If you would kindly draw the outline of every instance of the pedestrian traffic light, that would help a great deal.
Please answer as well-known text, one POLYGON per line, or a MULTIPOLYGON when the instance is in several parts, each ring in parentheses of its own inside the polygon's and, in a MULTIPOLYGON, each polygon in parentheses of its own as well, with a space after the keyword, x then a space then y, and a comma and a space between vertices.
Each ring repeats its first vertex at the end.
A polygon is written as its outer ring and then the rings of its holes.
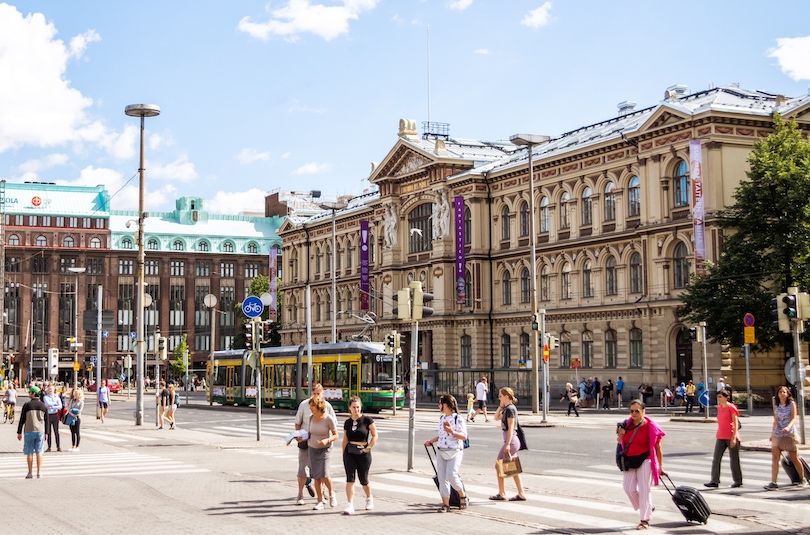
POLYGON ((393 334, 389 334, 385 336, 384 345, 384 350, 387 355, 391 355, 394 345, 394 338, 393 334))
POLYGON ((559 338, 556 337, 552 335, 547 335, 548 341, 548 345, 550 349, 557 349, 560 347, 560 343, 559 338))
POLYGON ((782 311, 789 319, 798 319, 798 307, 797 296, 793 294, 786 294, 782 296, 782 301, 785 305, 782 311))
POLYGON ((413 294, 413 320, 418 321, 425 317, 433 315, 434 309, 428 306, 423 306, 427 303, 431 302, 434 298, 433 294, 424 292, 419 288, 415 288, 413 294))
POLYGON ((531 328, 534 332, 539 330, 539 324, 538 319, 536 315, 533 315, 532 318, 531 328))
POLYGON ((164 337, 158 337, 158 353, 161 360, 167 360, 167 339, 164 337))
POLYGON ((245 335, 245 349, 249 350, 253 348, 253 335, 252 337, 253 331, 252 322, 243 323, 243 327, 245 335))
POLYGON ((788 316, 782 313, 781 307, 784 301, 782 300, 788 295, 785 293, 781 293, 770 301, 772 309, 771 312, 773 319, 772 326, 781 332, 790 333, 790 325, 788 316))
POLYGON ((393 307, 392 312, 398 319, 409 321, 411 320, 411 308, 410 289, 402 289, 397 292, 397 294, 393 296, 393 300, 397 303, 397 306, 393 307))

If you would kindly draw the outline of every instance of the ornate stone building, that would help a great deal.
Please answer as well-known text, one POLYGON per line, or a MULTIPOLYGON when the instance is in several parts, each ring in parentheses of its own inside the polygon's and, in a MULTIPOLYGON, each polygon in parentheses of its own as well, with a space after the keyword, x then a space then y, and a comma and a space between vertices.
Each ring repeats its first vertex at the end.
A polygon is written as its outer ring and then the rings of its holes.
MULTIPOLYGON (((679 294, 695 271, 695 234, 689 141, 700 140, 705 260, 715 260, 723 243, 714 219, 716 212, 731 203, 735 187, 744 179, 751 145, 771 132, 773 112, 797 119, 804 129, 810 128, 810 96, 789 98, 730 85, 690 94, 683 86, 670 87, 659 104, 637 111, 633 102, 621 103, 617 116, 567 133, 532 148, 535 191, 530 193, 527 149, 504 142, 482 142, 451 137, 432 128, 420 137, 413 121, 401 120, 397 141, 369 178, 380 191, 354 200, 336 215, 337 310, 346 312, 335 319, 343 338, 359 332, 359 236, 360 220, 371 222, 371 310, 376 316, 374 339, 379 341, 389 329, 409 330, 391 315, 392 297, 412 280, 421 280, 426 291, 434 293, 435 314, 420 323, 419 360, 442 370, 520 370, 532 356, 531 313, 530 194, 534 194, 537 237, 536 270, 538 307, 546 310, 546 330, 562 341, 550 359, 550 381, 553 387, 575 378, 572 362, 580 363, 579 377, 624 378, 630 392, 644 381, 660 386, 703 376, 700 346, 689 341, 687 327, 676 316, 679 294), (457 196, 464 199, 465 302, 456 303, 454 219, 448 206, 457 196)), ((331 324, 331 212, 311 218, 289 218, 280 230, 284 254, 284 343, 303 343, 306 323, 306 286, 311 286, 313 338, 317 342, 328 341, 331 324)), ((760 355, 752 360, 752 382, 755 388, 779 383, 781 356, 760 355)), ((744 366, 737 376, 728 351, 708 346, 709 377, 730 376, 732 384, 744 385, 744 366)))

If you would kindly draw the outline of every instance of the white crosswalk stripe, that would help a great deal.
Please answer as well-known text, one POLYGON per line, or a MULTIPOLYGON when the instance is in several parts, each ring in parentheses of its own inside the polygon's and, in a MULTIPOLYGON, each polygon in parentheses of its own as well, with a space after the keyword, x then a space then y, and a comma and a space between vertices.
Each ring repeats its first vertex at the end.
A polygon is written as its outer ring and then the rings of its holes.
MULTIPOLYGON (((139 435, 123 433, 119 431, 108 431, 96 429, 87 430, 83 429, 81 432, 81 439, 97 440, 112 443, 124 443, 133 441, 138 442, 153 442, 159 439, 156 437, 148 437, 139 435)), ((70 440, 70 430, 65 428, 65 426, 60 426, 60 436, 62 440, 70 440)))
MULTIPOLYGON (((120 476, 127 475, 135 476, 151 474, 165 474, 196 473, 209 472, 208 469, 201 468, 182 462, 151 455, 127 452, 108 454, 77 454, 69 453, 46 455, 43 464, 43 474, 46 478, 73 477, 86 477, 112 475, 120 476)), ((25 463, 22 456, 14 456, 14 458, 0 458, 0 479, 21 478, 25 476, 25 463)))

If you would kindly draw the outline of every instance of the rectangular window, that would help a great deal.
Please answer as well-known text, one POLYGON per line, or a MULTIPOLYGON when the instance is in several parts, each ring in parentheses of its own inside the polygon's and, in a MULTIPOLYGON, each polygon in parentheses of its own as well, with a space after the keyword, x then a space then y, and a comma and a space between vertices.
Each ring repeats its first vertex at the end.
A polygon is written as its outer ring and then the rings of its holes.
POLYGON ((103 274, 103 259, 92 258, 87 260, 87 273, 91 275, 99 275, 103 274))
POLYGON ((210 277, 210 264, 207 262, 195 262, 195 273, 197 277, 210 277))
POLYGON ((223 277, 234 278, 234 264, 226 262, 221 262, 220 267, 220 276, 223 277))
POLYGON ((119 275, 133 275, 133 260, 119 260, 119 275))
POLYGON ((95 221, 97 230, 98 229, 102 229, 106 228, 106 223, 105 219, 96 219, 95 221))
POLYGON ((51 225, 51 216, 42 216, 42 226, 45 227, 50 227, 51 225))
POLYGON ((170 261, 170 276, 175 276, 180 277, 184 276, 184 261, 170 261))
POLYGON ((72 267, 76 267, 76 258, 60 258, 60 262, 59 273, 62 274, 67 274, 71 272, 67 269, 72 267))
POLYGON ((155 275, 155 276, 159 275, 159 260, 146 260, 144 264, 145 275, 155 275))
POLYGON ((461 343, 461 359, 460 368, 472 368, 472 336, 466 335, 462 336, 461 343))
POLYGON ((20 215, 15 215, 14 218, 14 224, 18 226, 22 226, 24 223, 24 216, 20 215))
POLYGON ((258 277, 259 273, 259 268, 258 264, 246 263, 245 266, 245 277, 249 279, 258 277))
POLYGON ((82 218, 82 227, 87 229, 91 228, 91 223, 92 219, 90 218, 82 218))
POLYGON ((593 368, 593 341, 582 341, 582 368, 593 368))
POLYGON ((77 228, 78 224, 78 218, 76 217, 71 217, 68 219, 69 227, 72 228, 77 228))
POLYGON ((29 216, 29 225, 32 226, 37 226, 38 216, 29 216))
POLYGON ((60 228, 65 226, 65 218, 62 216, 58 216, 54 219, 56 219, 55 226, 60 228))
POLYGON ((570 368, 571 364, 571 341, 561 341, 560 344, 560 368, 570 368))

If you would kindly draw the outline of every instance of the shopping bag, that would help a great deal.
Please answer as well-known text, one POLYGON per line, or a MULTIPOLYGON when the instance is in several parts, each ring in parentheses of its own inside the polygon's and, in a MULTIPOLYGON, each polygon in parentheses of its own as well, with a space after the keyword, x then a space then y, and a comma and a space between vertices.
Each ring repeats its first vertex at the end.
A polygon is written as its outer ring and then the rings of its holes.
POLYGON ((504 459, 496 461, 498 470, 498 477, 510 477, 522 473, 522 469, 519 457, 514 457, 508 460, 504 459))

